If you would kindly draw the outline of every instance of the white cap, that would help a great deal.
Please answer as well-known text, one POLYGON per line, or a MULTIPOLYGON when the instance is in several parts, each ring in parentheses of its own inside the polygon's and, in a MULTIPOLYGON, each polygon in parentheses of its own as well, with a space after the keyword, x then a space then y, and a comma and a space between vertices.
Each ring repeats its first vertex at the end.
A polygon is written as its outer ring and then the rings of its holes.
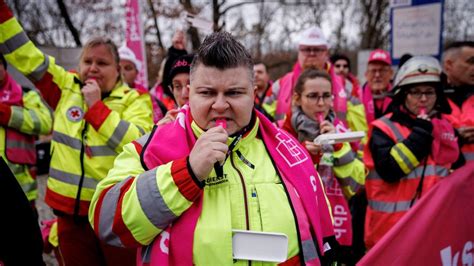
POLYGON ((119 53, 120 60, 128 60, 132 62, 135 66, 138 71, 141 69, 141 62, 137 59, 135 54, 134 53, 131 49, 124 45, 120 47, 118 51, 119 53))
POLYGON ((319 27, 315 26, 304 31, 300 36, 299 42, 298 45, 311 46, 323 46, 323 45, 329 48, 329 44, 322 31, 319 27))

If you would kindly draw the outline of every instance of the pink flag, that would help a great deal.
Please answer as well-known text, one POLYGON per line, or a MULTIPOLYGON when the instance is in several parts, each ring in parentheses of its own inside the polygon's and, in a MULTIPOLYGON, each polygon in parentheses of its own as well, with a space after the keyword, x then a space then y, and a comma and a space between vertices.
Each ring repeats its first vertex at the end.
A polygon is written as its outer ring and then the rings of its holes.
POLYGON ((444 178, 425 195, 363 258, 357 265, 439 265, 448 266, 473 265, 474 257, 474 162, 469 164, 457 170, 450 175, 444 178))
POLYGON ((138 61, 140 61, 142 67, 139 71, 139 74, 136 82, 148 89, 148 80, 146 64, 146 58, 144 37, 143 30, 143 24, 141 20, 141 15, 140 0, 127 0, 125 5, 126 13, 126 46, 132 50, 135 54, 138 61))

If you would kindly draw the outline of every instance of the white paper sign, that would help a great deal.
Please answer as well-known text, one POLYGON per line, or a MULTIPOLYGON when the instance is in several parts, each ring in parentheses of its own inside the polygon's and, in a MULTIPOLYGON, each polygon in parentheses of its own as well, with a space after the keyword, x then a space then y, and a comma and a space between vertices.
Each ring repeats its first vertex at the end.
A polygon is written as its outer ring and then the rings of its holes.
POLYGON ((441 30, 441 3, 435 3, 433 4, 429 4, 404 8, 397 8, 393 10, 393 38, 392 42, 393 48, 393 58, 400 58, 403 54, 408 53, 415 55, 438 55, 439 53, 441 30))

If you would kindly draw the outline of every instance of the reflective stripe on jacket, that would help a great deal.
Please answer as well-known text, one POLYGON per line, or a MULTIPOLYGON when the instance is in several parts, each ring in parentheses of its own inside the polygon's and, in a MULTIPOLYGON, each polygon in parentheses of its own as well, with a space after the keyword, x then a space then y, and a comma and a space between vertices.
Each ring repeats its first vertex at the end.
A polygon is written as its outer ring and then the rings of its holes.
POLYGON ((36 156, 36 150, 33 142, 29 141, 24 143, 14 142, 8 136, 12 129, 16 130, 17 134, 23 134, 29 136, 43 134, 47 134, 51 131, 52 123, 52 115, 49 109, 42 100, 38 92, 34 90, 24 90, 22 97, 23 106, 10 106, 11 112, 8 124, 8 128, 0 126, 0 156, 4 157, 9 167, 12 171, 27 197, 30 201, 37 198, 37 185, 34 174, 31 170, 31 165, 27 165, 25 160, 16 157, 25 156, 25 153, 35 153, 27 156, 36 156), (15 147, 16 152, 13 152, 6 156, 8 146, 15 147), (31 150, 29 152, 21 153, 17 153, 20 147, 31 150), (16 162, 23 162, 21 163, 14 163, 16 162))
MULTIPOLYGON (((454 128, 458 129, 464 127, 462 126, 474 127, 474 96, 470 96, 462 105, 462 108, 460 108, 454 103, 448 99, 448 101, 452 109, 451 115, 447 115, 447 119, 450 121, 454 128)), ((460 148, 463 154, 466 162, 474 161, 474 142, 469 144, 465 144, 460 148)))
MULTIPOLYGON (((116 245, 132 246, 149 244, 172 222, 184 213, 202 192, 203 204, 202 211, 196 226, 193 247, 193 263, 197 265, 228 265, 233 263, 232 254, 232 229, 251 230, 269 232, 280 232, 286 234, 289 240, 287 258, 291 259, 298 255, 301 247, 314 253, 307 252, 309 260, 313 256, 318 256, 314 242, 299 243, 294 215, 284 187, 266 150, 263 142, 257 135, 258 121, 253 128, 235 147, 223 167, 223 176, 219 177, 213 169, 205 181, 206 185, 202 188, 190 177, 186 167, 186 158, 179 159, 146 171, 141 164, 142 149, 148 139, 144 136, 137 141, 124 147, 124 152, 118 156, 114 167, 109 173, 108 177, 100 182, 92 203, 89 218, 99 236, 116 245)), ((193 132, 198 136, 203 132, 193 122, 193 132)), ((247 265, 249 262, 238 260, 236 265, 247 265)))
POLYGON ((152 128, 152 104, 149 96, 131 89, 119 81, 109 95, 88 109, 81 93, 81 83, 76 74, 68 72, 60 66, 55 63, 55 59, 42 53, 27 37, 17 20, 13 17, 7 6, 3 3, 0 7, 1 14, 0 20, 0 50, 8 61, 39 87, 46 99, 52 100, 55 118, 53 128, 53 138, 51 146, 51 161, 45 201, 54 209, 70 214, 87 215, 89 203, 95 190, 96 184, 107 175, 108 170, 112 167, 116 155, 121 152, 124 145, 139 137, 152 128), (58 92, 52 96, 51 91, 58 92))
POLYGON ((402 141, 410 135, 411 129, 391 120, 390 121, 391 113, 371 123, 372 126, 378 128, 396 143, 390 150, 390 154, 397 163, 406 176, 393 183, 386 182, 376 173, 374 162, 377 158, 372 158, 372 153, 368 145, 364 152, 364 161, 369 170, 365 185, 367 194, 368 204, 365 225, 365 242, 367 247, 370 248, 376 244, 403 216, 409 210, 416 195, 416 191, 421 179, 422 175, 424 175, 422 190, 424 194, 439 181, 440 177, 448 176, 450 165, 437 165, 430 156, 420 162, 402 141))

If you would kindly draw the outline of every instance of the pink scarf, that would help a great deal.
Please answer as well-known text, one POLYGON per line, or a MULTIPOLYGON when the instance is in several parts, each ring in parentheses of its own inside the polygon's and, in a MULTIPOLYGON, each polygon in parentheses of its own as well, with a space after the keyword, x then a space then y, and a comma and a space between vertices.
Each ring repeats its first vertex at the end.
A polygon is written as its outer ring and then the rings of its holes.
MULTIPOLYGON (((362 89, 360 93, 365 109, 367 121, 367 124, 370 125, 372 121, 376 120, 375 119, 375 110, 374 101, 370 87, 367 83, 362 89)), ((383 101, 382 110, 385 112, 391 102, 391 98, 387 96, 383 99, 383 101)), ((391 85, 389 85, 388 92, 392 89, 391 85)))
POLYGON ((11 106, 13 105, 17 106, 21 106, 23 105, 22 100, 22 90, 21 86, 12 79, 10 75, 6 72, 5 74, 5 78, 0 88, 0 102, 11 106))
POLYGON ((333 104, 334 104, 333 109, 339 121, 343 123, 345 127, 348 127, 346 118, 347 114, 347 103, 348 97, 344 87, 344 82, 343 77, 335 73, 334 68, 331 64, 327 63, 328 72, 331 77, 332 81, 332 93, 334 97, 333 104))
MULTIPOLYGON (((334 235, 334 231, 325 196, 318 175, 313 166, 309 154, 298 143, 294 138, 284 131, 277 128, 260 113, 256 112, 259 122, 259 130, 271 157, 274 161, 285 185, 296 213, 302 241, 311 240, 314 234, 317 238, 317 243, 321 254, 324 254, 322 238, 334 235)), ((202 195, 194 203, 186 212, 154 240, 151 248, 150 265, 192 265, 193 259, 193 251, 194 231, 202 209, 202 195)), ((186 104, 180 111, 175 122, 159 127, 154 134, 143 152, 142 158, 148 169, 188 155, 196 140, 191 127, 192 118, 189 108, 186 104)), ((306 261, 306 265, 320 265, 319 260, 316 258, 310 261, 306 261)), ((137 258, 137 265, 148 265, 141 261, 140 252, 137 258)), ((146 251, 150 249, 142 249, 146 251)))

